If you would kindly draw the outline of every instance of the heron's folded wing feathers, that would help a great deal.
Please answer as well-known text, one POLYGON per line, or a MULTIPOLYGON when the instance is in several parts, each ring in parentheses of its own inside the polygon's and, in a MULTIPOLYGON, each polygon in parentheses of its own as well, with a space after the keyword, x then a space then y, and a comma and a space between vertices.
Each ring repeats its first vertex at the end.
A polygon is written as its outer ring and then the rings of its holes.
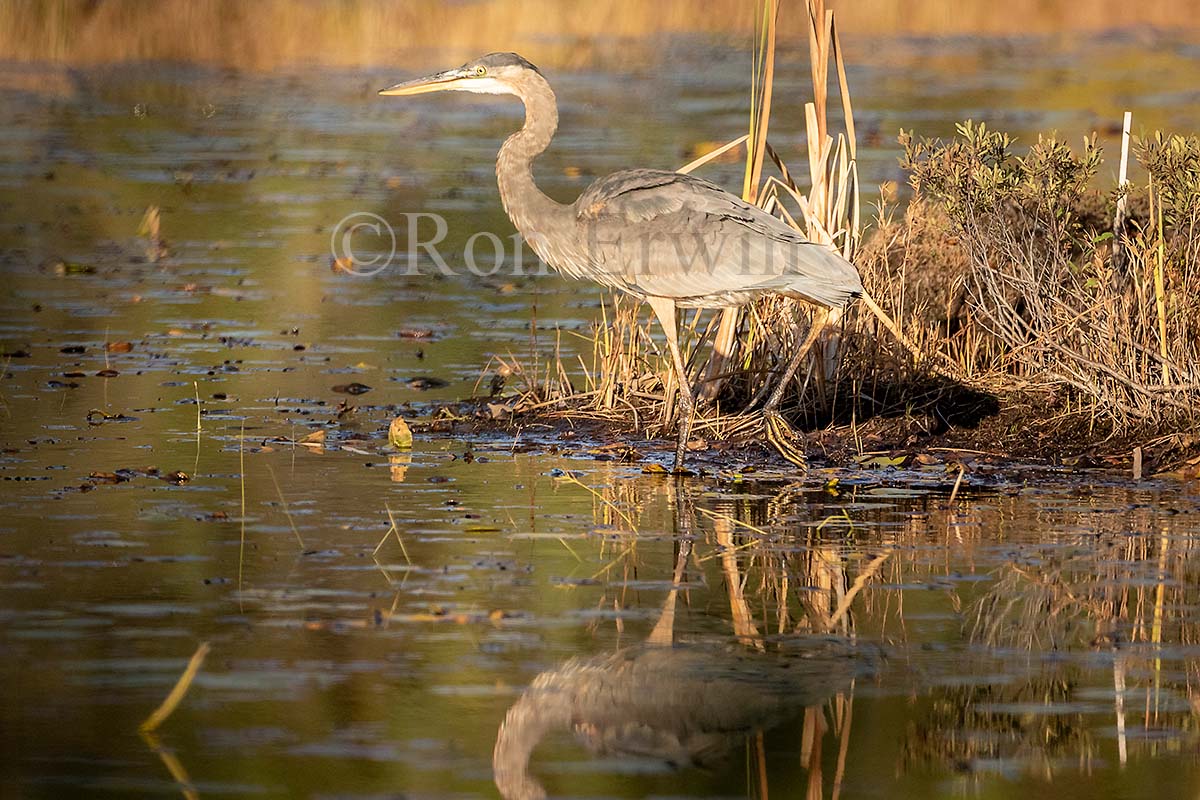
POLYGON ((673 298, 681 302, 712 306, 743 302, 747 293, 775 291, 801 296, 827 306, 842 306, 862 289, 856 268, 827 247, 810 242, 787 224, 709 182, 684 174, 647 170, 617 172, 592 184, 576 202, 575 209, 582 247, 596 280, 640 294, 673 298))

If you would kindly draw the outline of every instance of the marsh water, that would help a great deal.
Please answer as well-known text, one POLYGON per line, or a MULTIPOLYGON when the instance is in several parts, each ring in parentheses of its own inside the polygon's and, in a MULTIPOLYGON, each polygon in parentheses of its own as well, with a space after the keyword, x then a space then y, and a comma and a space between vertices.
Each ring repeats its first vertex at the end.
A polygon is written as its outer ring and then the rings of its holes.
MULTIPOLYGON (((407 454, 386 447, 390 419, 427 417, 430 403, 486 391, 494 358, 587 350, 577 337, 598 316, 599 293, 553 276, 407 274, 394 268, 366 278, 330 269, 330 231, 349 213, 437 212, 446 218, 449 264, 474 232, 512 233, 499 208, 491 158, 520 112, 502 102, 461 97, 389 102, 373 92, 414 70, 249 72, 167 63, 88 67, 0 63, 0 345, 0 796, 15 796, 522 797, 1180 797, 1199 791, 1200 488, 1168 481, 1128 482, 1122 475, 991 464, 986 454, 939 454, 907 469, 752 473, 731 462, 718 477, 673 481, 550 426, 474 438, 422 433, 407 454), (203 642, 211 648, 182 704, 152 736, 138 733, 203 642), (137 229, 153 205, 165 251, 137 229), (961 463, 969 473, 953 502, 946 491, 961 463)), ((1098 129, 1109 143, 1121 110, 1135 109, 1135 127, 1200 128, 1200 47, 1167 35, 1138 32, 1082 40, 852 40, 848 52, 867 183, 901 180, 892 143, 899 127, 946 135, 960 118, 983 119, 1025 137, 1053 127, 1073 138, 1098 129)), ((552 71, 562 106, 562 133, 539 167, 547 190, 565 200, 596 175, 631 165, 671 167, 742 131, 749 52, 728 42, 679 37, 654 64, 552 71)), ((778 101, 776 147, 800 161, 801 103, 778 101)), ((805 53, 784 49, 776 98, 804 96, 805 53)), ((704 174, 735 186, 741 166, 722 162, 704 174)), ((456 57, 429 53, 430 70, 456 57)))

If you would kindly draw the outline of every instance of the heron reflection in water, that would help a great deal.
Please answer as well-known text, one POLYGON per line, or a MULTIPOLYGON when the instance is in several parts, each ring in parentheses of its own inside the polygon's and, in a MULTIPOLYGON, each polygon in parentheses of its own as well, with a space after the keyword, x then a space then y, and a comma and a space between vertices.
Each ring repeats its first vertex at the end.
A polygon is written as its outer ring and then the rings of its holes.
MULTIPOLYGON (((873 669, 869 659, 844 643, 821 637, 794 637, 778 652, 768 650, 760 637, 734 644, 726 640, 676 643, 675 625, 677 594, 688 583, 687 568, 693 552, 687 498, 680 498, 676 506, 681 531, 671 586, 654 626, 644 642, 604 655, 573 658, 538 675, 506 714, 498 732, 493 755, 493 779, 505 800, 539 800, 547 794, 529 766, 535 749, 546 736, 570 730, 590 750, 599 755, 654 760, 676 769, 718 767, 752 735, 794 719, 837 693, 849 689, 855 677, 873 669)), ((732 624, 738 629, 736 610, 732 624)))
MULTIPOLYGON (((770 429, 790 431, 777 412, 787 386, 825 325, 829 310, 843 308, 863 291, 860 275, 852 264, 824 245, 812 242, 778 218, 707 181, 678 172, 643 169, 624 170, 595 181, 573 204, 560 204, 543 193, 533 181, 532 163, 549 145, 559 123, 555 94, 537 67, 515 53, 493 53, 462 66, 382 90, 379 94, 401 96, 447 91, 515 95, 525 106, 525 125, 505 141, 499 152, 496 169, 502 203, 514 225, 544 261, 569 277, 588 279, 640 298, 650 305, 664 329, 679 387, 680 415, 673 470, 682 472, 695 404, 678 340, 677 308, 721 308, 745 305, 766 294, 776 293, 810 302, 820 310, 801 346, 792 356, 762 410, 770 429)), ((802 464, 802 452, 781 448, 782 454, 802 464)))

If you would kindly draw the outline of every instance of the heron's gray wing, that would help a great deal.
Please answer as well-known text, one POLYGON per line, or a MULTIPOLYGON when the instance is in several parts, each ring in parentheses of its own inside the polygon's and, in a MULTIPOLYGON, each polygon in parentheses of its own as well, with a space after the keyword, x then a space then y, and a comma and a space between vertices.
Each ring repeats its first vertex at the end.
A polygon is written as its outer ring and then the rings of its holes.
POLYGON ((803 235, 778 219, 709 182, 687 175, 667 171, 633 170, 615 173, 592 184, 574 204, 581 246, 596 280, 642 295, 668 297, 686 305, 715 306, 743 303, 760 292, 775 291, 804 298, 831 307, 840 307, 862 291, 860 276, 850 263, 825 246, 809 242, 803 235))

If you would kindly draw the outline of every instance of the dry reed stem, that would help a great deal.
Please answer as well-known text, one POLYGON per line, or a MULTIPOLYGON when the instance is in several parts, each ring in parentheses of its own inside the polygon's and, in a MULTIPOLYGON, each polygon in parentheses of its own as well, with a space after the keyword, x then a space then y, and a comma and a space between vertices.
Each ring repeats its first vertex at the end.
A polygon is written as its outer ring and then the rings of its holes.
POLYGON ((721 548, 719 558, 725 581, 735 635, 740 643, 761 651, 765 650, 765 645, 757 627, 744 592, 744 583, 734 551, 732 528, 728 523, 728 519, 717 517, 714 521, 714 530, 717 541, 721 548))
POLYGON ((389 520, 390 526, 376 546, 373 552, 373 556, 377 554, 390 535, 394 534, 407 564, 411 566, 412 562, 403 539, 400 534, 393 515, 389 505, 385 501, 385 507, 389 520))
MULTIPOLYGON (((1159 346, 1160 345, 1162 385, 1169 388, 1171 382, 1170 369, 1170 358, 1168 352, 1165 301, 1165 285, 1164 272, 1165 250, 1163 228, 1163 218, 1162 201, 1157 204, 1156 232, 1158 241, 1155 252, 1156 258, 1154 275, 1155 303, 1158 325, 1159 346)), ((1151 196, 1153 199, 1153 179, 1151 178, 1150 187, 1151 196)))
POLYGON ((763 27, 761 55, 761 73, 756 75, 755 94, 758 98, 757 109, 752 102, 751 139, 753 146, 748 159, 746 184, 743 191, 743 198, 750 203, 756 202, 761 181, 772 102, 776 40, 776 24, 779 12, 779 0, 763 0, 763 27))
POLYGON ((303 540, 295 524, 285 499, 273 468, 268 463, 267 468, 277 492, 278 497, 288 522, 301 550, 305 548, 303 540))
POLYGON ((835 610, 826 623, 826 629, 832 631, 848 612, 855 598, 861 592, 868 582, 880 569, 892 552, 892 548, 888 548, 883 552, 875 556, 871 561, 856 578, 853 584, 843 597, 835 610))
POLYGON ((953 505, 957 497, 965 472, 965 466, 960 463, 958 474, 956 478, 951 492, 949 497, 948 504, 953 505))
POLYGON ((211 648, 208 642, 202 642, 192 656, 184 671, 179 678, 168 695, 159 706, 139 727, 139 731, 146 734, 153 733, 171 715, 186 695, 189 689, 211 648))
POLYGON ((201 405, 198 390, 198 382, 194 381, 193 383, 194 387, 195 399, 197 409, 196 422, 196 430, 198 438, 202 431, 202 424, 201 405))
POLYGON ((629 527, 630 531, 636 534, 639 531, 637 525, 629 515, 615 503, 610 500, 602 494, 584 484, 572 475, 568 473, 555 478, 556 481, 573 485, 583 489, 591 494, 593 498, 602 503, 624 520, 629 527))
MULTIPOLYGON (((915 363, 919 364, 925 361, 927 357, 925 351, 912 341, 880 306, 865 289, 859 300, 870 310, 896 341, 900 343, 912 356, 915 363)), ((937 350, 933 351, 945 364, 945 366, 931 365, 934 370, 955 380, 963 381, 968 380, 953 361, 937 350)))
POLYGON ((185 800, 199 800, 200 796, 182 762, 171 752, 162 746, 156 735, 150 732, 142 731, 140 735, 146 744, 159 758, 177 784, 185 800))
POLYGON ((239 438, 239 467, 240 489, 240 529, 238 571, 238 592, 240 605, 243 585, 243 572, 245 545, 246 496, 245 483, 244 438, 245 423, 243 419, 241 423, 239 438))
POLYGON ((751 135, 747 133, 699 157, 679 168, 676 171, 683 174, 687 174, 717 158, 729 151, 747 142, 751 135))
POLYGON ((1128 203, 1128 170, 1131 133, 1132 111, 1125 111, 1123 116, 1121 154, 1117 189, 1119 193, 1113 223, 1113 260, 1114 272, 1119 276, 1125 271, 1127 259, 1124 242, 1128 203))

